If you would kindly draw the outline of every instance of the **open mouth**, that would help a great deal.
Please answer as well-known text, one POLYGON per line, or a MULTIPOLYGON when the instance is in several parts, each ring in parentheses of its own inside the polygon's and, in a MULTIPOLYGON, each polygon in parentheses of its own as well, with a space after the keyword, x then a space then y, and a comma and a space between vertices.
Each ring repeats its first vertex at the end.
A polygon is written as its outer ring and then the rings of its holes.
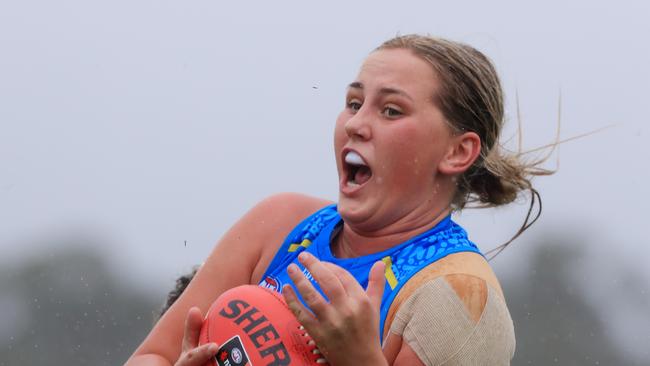
POLYGON ((372 171, 371 169, 359 154, 353 151, 350 151, 345 154, 344 159, 344 166, 345 168, 347 181, 346 182, 348 186, 358 186, 362 185, 368 181, 372 176, 372 171))

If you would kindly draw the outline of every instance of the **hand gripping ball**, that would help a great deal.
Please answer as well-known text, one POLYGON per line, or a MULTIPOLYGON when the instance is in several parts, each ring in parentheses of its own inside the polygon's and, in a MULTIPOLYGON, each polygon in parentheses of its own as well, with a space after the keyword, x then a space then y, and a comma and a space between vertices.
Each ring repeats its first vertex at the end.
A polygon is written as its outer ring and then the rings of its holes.
POLYGON ((259 286, 243 285, 226 291, 213 303, 203 323, 200 335, 200 344, 215 342, 221 347, 215 356, 208 365, 215 366, 279 366, 283 365, 300 366, 322 365, 327 363, 320 353, 315 344, 291 312, 281 295, 271 290, 259 286))

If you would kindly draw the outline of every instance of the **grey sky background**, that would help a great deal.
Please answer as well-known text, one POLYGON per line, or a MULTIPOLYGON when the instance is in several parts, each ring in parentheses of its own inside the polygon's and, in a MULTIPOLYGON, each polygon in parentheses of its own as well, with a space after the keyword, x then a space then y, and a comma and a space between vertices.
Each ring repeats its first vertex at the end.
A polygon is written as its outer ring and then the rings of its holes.
MULTIPOLYGON (((592 251, 578 266, 593 267, 594 278, 585 278, 585 286, 593 296, 595 307, 605 294, 600 284, 618 279, 607 267, 614 262, 637 269, 642 282, 650 284, 649 251, 646 231, 648 163, 648 115, 650 75, 650 3, 642 1, 603 2, 583 1, 528 2, 353 2, 83 1, 0 1, 0 265, 34 256, 46 256, 56 249, 49 244, 68 237, 86 237, 88 243, 95 243, 125 280, 154 292, 166 291, 177 276, 202 261, 225 230, 250 207, 268 195, 283 191, 295 191, 336 200, 338 187, 332 145, 334 119, 343 106, 345 86, 352 81, 364 57, 382 41, 397 34, 428 33, 471 44, 486 53, 497 65, 506 92, 508 121, 503 137, 513 136, 517 123, 515 95, 519 94, 525 150, 554 141, 560 92, 562 101, 562 138, 567 138, 614 124, 611 129, 562 145, 547 165, 553 168, 559 155, 559 173, 536 181, 545 205, 541 220, 493 263, 498 273, 507 276, 525 271, 526 240, 563 227, 580 233, 592 251)), ((468 210, 456 217, 484 251, 508 239, 520 225, 527 206, 524 199, 521 204, 494 210, 468 210)), ((612 299, 622 311, 611 315, 614 336, 636 334, 629 345, 638 351, 639 333, 630 314, 645 314, 623 299, 612 299)))

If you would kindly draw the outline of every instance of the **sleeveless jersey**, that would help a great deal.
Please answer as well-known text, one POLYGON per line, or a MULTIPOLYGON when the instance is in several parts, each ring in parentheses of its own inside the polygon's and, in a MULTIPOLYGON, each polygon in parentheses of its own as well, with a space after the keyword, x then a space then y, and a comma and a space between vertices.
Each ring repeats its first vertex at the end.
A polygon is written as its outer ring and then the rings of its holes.
POLYGON ((330 246, 331 237, 337 227, 342 224, 342 220, 336 209, 336 205, 330 205, 318 211, 307 218, 291 231, 267 269, 259 285, 280 292, 284 284, 291 284, 301 301, 303 300, 286 272, 287 266, 291 263, 296 263, 318 291, 326 298, 322 291, 306 268, 300 264, 297 258, 300 252, 306 251, 323 261, 331 262, 343 268, 352 274, 364 289, 367 287, 370 268, 377 261, 382 260, 386 265, 385 275, 386 281, 380 312, 380 337, 383 338, 384 323, 389 309, 395 297, 403 285, 416 273, 428 265, 452 253, 465 252, 475 252, 481 254, 476 245, 468 240, 465 230, 454 222, 448 216, 431 229, 385 251, 355 258, 337 258, 332 254, 330 246))

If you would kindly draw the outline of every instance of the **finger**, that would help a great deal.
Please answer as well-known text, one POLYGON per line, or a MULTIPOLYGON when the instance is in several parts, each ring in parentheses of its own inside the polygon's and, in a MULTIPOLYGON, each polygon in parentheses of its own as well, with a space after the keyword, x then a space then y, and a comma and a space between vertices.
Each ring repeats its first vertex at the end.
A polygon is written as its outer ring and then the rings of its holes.
POLYGON ((325 262, 320 261, 314 256, 306 252, 301 252, 298 257, 299 261, 308 269, 327 297, 332 303, 336 304, 348 298, 348 295, 338 276, 335 275, 325 264, 325 262))
POLYGON ((192 307, 188 312, 185 322, 184 333, 182 345, 183 352, 194 348, 198 346, 200 334, 200 330, 203 323, 203 317, 201 311, 198 307, 192 307))
POLYGON ((302 273, 297 265, 292 263, 288 266, 287 271, 288 275, 294 283, 298 291, 306 304, 316 316, 321 319, 325 316, 329 305, 319 292, 315 289, 308 278, 304 275, 302 273))
POLYGON ((372 303, 375 309, 380 309, 382 299, 386 280, 385 276, 385 272, 386 264, 382 261, 377 261, 370 270, 368 284, 366 292, 372 303))
POLYGON ((358 281, 348 271, 341 267, 335 264, 327 262, 323 262, 324 265, 338 277, 348 296, 358 298, 358 296, 364 295, 364 289, 360 286, 358 281))
POLYGON ((219 347, 216 343, 209 343, 192 349, 184 353, 181 357, 176 364, 176 366, 202 366, 207 363, 207 361, 214 357, 217 354, 219 347))
POLYGON ((309 332, 317 326, 318 322, 310 310, 305 307, 298 298, 296 294, 291 286, 287 284, 283 285, 282 293, 284 298, 289 308, 297 319, 309 332))

